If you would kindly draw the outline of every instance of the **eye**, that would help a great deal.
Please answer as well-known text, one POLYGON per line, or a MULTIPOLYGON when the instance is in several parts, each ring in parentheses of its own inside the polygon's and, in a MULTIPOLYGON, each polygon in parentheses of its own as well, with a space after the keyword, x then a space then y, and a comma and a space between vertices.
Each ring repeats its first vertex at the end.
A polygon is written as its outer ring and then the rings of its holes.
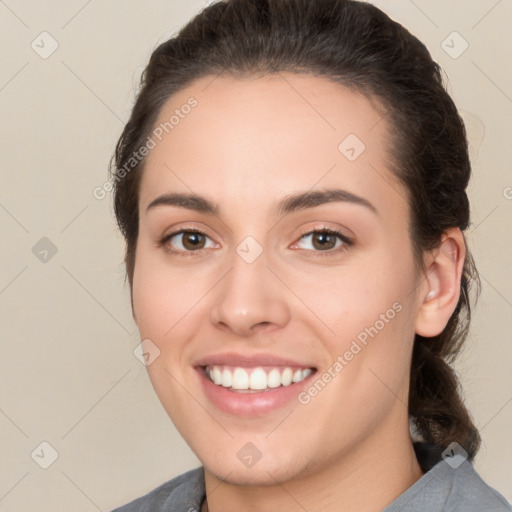
MULTIPOLYGON (((353 241, 341 232, 339 231, 327 228, 321 228, 312 230, 302 235, 298 243, 301 241, 310 240, 306 245, 305 249, 318 253, 325 253, 332 254, 344 250, 353 245, 353 241)), ((317 254, 322 256, 325 254, 317 254)))
POLYGON ((195 228, 193 229, 181 229, 168 234, 164 236, 159 240, 158 245, 164 246, 166 251, 182 255, 187 255, 187 253, 200 252, 204 249, 214 247, 214 243, 209 247, 205 246, 206 240, 210 238, 202 231, 195 228), (169 248, 169 245, 173 245, 172 240, 176 239, 175 243, 178 249, 169 248))
MULTIPOLYGON (((158 240, 158 245, 164 247, 165 251, 182 256, 188 256, 200 253, 204 250, 209 248, 213 248, 217 245, 209 238, 207 234, 197 228, 189 229, 181 228, 166 235, 158 240), (209 246, 206 243, 208 239, 211 242, 209 246)), ((341 232, 333 229, 323 227, 317 229, 311 230, 301 235, 300 240, 294 246, 309 239, 307 246, 301 248, 311 252, 316 256, 330 255, 344 250, 353 245, 353 241, 341 232)))

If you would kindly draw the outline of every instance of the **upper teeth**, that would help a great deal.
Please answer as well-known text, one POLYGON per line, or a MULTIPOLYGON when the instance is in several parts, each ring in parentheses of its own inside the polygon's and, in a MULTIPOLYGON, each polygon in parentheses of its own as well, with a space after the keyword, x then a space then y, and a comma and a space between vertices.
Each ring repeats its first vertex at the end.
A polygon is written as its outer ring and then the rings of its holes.
POLYGON ((277 368, 272 368, 268 372, 260 367, 255 368, 251 371, 241 367, 237 367, 207 366, 206 373, 212 382, 220 386, 237 390, 245 390, 249 389, 256 390, 263 390, 267 388, 275 388, 281 386, 288 386, 292 383, 300 382, 312 373, 312 369, 308 368, 292 370, 289 366, 283 369, 277 368))

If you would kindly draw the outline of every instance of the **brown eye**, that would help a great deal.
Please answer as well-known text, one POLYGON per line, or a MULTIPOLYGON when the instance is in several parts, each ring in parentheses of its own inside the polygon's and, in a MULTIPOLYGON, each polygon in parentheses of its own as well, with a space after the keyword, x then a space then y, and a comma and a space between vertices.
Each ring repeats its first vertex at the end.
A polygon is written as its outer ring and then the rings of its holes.
POLYGON ((205 238, 203 234, 195 232, 184 232, 183 234, 182 243, 183 247, 188 250, 202 249, 205 242, 204 238, 205 238))
POLYGON ((309 247, 302 247, 310 250, 313 252, 327 252, 333 250, 334 253, 338 248, 342 249, 351 245, 352 245, 352 241, 342 233, 334 230, 326 229, 317 229, 303 235, 300 240, 302 241, 310 239, 309 247))
MULTIPOLYGON (((164 246, 169 252, 186 254, 189 253, 198 252, 206 248, 206 244, 209 237, 203 232, 196 230, 183 230, 183 229, 169 234, 163 237, 160 242, 160 245, 164 246)), ((214 244, 210 243, 211 248, 214 244)))
POLYGON ((312 238, 313 246, 317 249, 323 250, 324 249, 333 249, 336 245, 336 240, 337 236, 323 232, 314 233, 312 238))

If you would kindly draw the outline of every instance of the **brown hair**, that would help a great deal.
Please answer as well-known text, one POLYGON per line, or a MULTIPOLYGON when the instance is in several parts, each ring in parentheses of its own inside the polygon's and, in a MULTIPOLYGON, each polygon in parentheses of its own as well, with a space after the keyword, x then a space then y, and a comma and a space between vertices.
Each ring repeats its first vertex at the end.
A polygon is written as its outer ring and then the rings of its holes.
MULTIPOLYGON (((419 269, 423 267, 423 253, 439 245, 443 232, 449 227, 458 227, 463 231, 469 226, 469 202, 465 191, 471 172, 465 128, 454 104, 444 86, 440 69, 422 43, 405 29, 371 4, 350 0, 230 0, 215 3, 201 11, 173 37, 156 48, 141 77, 141 87, 130 117, 118 142, 110 169, 114 187, 114 209, 118 224, 126 242, 125 265, 132 290, 138 230, 138 204, 139 188, 144 158, 126 172, 126 164, 146 141, 165 102, 174 94, 198 78, 225 73, 233 76, 262 75, 283 71, 318 75, 356 90, 370 98, 377 98, 387 111, 386 115, 392 130, 393 157, 390 167, 407 189, 411 214, 410 233, 419 269)), ((432 338, 415 337, 412 359, 409 400, 409 415, 422 439, 445 447, 455 440, 467 451, 471 460, 479 448, 480 436, 462 399, 458 378, 450 365, 459 352, 468 332, 471 311, 469 296, 470 283, 474 282, 478 292, 480 284, 472 257, 468 250, 464 267, 458 304, 443 332, 432 338)))

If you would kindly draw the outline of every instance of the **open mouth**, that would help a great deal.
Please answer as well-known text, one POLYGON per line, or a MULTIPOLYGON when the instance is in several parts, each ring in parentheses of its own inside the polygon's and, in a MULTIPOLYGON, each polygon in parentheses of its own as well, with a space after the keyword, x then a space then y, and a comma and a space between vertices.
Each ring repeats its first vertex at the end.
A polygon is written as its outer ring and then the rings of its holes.
POLYGON ((312 367, 310 368, 306 367, 302 368, 262 366, 252 368, 221 365, 209 365, 202 367, 204 373, 209 380, 218 386, 237 393, 259 393, 274 390, 272 389, 288 387, 296 383, 301 382, 317 370, 312 367))

